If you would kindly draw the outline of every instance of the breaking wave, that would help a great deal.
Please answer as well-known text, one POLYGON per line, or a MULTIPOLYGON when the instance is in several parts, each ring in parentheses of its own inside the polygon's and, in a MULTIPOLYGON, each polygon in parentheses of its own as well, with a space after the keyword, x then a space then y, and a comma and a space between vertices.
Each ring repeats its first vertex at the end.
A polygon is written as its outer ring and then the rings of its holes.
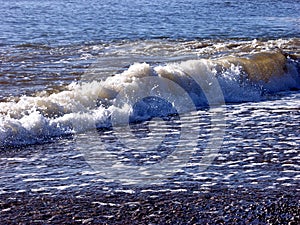
MULTIPOLYGON (((207 93, 218 101, 220 97, 210 82, 211 76, 216 78, 223 93, 224 103, 235 103, 249 101, 261 101, 268 95, 284 90, 300 89, 299 62, 288 57, 279 52, 262 52, 240 57, 233 56, 210 59, 189 60, 178 63, 169 63, 158 65, 151 65, 147 63, 134 63, 126 70, 102 80, 97 79, 94 74, 86 80, 70 84, 66 90, 49 94, 41 93, 34 96, 24 96, 5 102, 0 102, 0 147, 41 143, 57 137, 83 132, 91 129, 111 126, 110 116, 114 111, 134 113, 134 109, 128 104, 123 104, 120 109, 114 103, 118 94, 123 90, 145 90, 153 86, 153 91, 155 87, 148 78, 146 82, 140 82, 142 78, 151 77, 168 79, 181 87, 193 101, 195 108, 210 107, 207 97, 207 93), (195 74, 204 84, 200 86, 193 78, 195 74)), ((160 90, 162 95, 171 94, 181 108, 180 112, 187 112, 193 110, 186 105, 186 96, 162 81, 160 90)), ((139 106, 138 120, 145 120, 159 115, 152 109, 156 107, 146 99, 139 106)), ((163 110, 164 106, 159 106, 160 116, 171 114, 175 111, 168 111, 169 107, 163 110)), ((85 77, 90 76, 86 72, 85 77)), ((130 95, 126 96, 130 99, 130 95)))

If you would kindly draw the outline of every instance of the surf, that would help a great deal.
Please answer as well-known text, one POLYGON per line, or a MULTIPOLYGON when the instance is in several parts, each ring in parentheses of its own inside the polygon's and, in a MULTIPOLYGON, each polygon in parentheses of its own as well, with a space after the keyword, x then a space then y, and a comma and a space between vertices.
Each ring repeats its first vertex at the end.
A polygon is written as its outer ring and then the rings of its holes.
MULTIPOLYGON (((244 56, 228 56, 210 59, 201 59, 152 65, 148 63, 134 63, 126 70, 108 77, 103 80, 97 78, 97 73, 87 79, 83 79, 79 82, 74 82, 69 85, 63 91, 51 93, 38 93, 33 96, 23 96, 4 102, 0 102, 0 146, 5 147, 41 143, 63 136, 84 132, 96 128, 103 128, 111 126, 110 117, 113 112, 117 111, 127 115, 128 111, 133 114, 133 108, 124 103, 121 108, 116 107, 114 103, 119 93, 125 90, 138 90, 142 91, 157 86, 166 85, 159 89, 161 96, 172 95, 180 112, 187 112, 191 110, 204 108, 210 106, 207 97, 207 93, 218 101, 221 93, 215 93, 215 87, 210 83, 212 76, 218 81, 225 103, 235 103, 249 101, 262 101, 265 95, 276 93, 281 90, 300 89, 299 62, 290 58, 278 51, 264 51, 244 56), (148 82, 139 82, 144 78, 166 79, 174 83, 187 93, 192 100, 194 105, 192 108, 186 105, 186 95, 182 95, 182 91, 162 82, 153 84, 150 79, 144 79, 148 82), (202 82, 201 86, 194 80, 195 75, 202 82)), ((140 119, 148 119, 156 115, 150 115, 155 111, 140 109, 143 114, 140 119)), ((162 110, 165 115, 173 114, 174 110, 162 110)), ((145 101, 140 107, 149 107, 145 101)), ((125 117, 123 122, 127 122, 125 117)))

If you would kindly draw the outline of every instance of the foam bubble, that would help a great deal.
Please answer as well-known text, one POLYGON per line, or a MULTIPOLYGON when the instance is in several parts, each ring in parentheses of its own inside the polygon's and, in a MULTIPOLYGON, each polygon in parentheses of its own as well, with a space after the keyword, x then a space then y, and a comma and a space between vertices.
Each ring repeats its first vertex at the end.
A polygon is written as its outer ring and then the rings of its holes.
MULTIPOLYGON (((46 141, 54 137, 87 131, 96 127, 105 127, 110 126, 109 116, 117 110, 119 115, 124 114, 124 120, 128 119, 126 115, 132 110, 131 106, 124 104, 119 108, 114 105, 117 94, 124 90, 142 90, 148 90, 149 83, 140 82, 141 78, 152 76, 159 77, 175 82, 189 95, 196 107, 207 106, 209 100, 205 94, 209 93, 210 98, 218 99, 219 93, 214 93, 214 88, 211 81, 212 77, 217 78, 226 102, 260 101, 265 93, 270 93, 293 88, 300 88, 300 78, 295 61, 289 59, 284 61, 279 52, 273 53, 263 53, 259 56, 254 56, 247 59, 238 57, 222 58, 214 60, 204 59, 187 61, 179 63, 170 63, 153 66, 146 63, 134 63, 125 71, 103 80, 90 78, 79 83, 71 83, 66 90, 48 95, 29 97, 31 96, 23 96, 13 101, 0 103, 0 146, 9 146, 38 143, 46 141), (269 70, 267 74, 263 74, 266 69, 269 70), (196 83, 194 77, 198 79, 196 83)), ((185 96, 179 91, 165 82, 157 83, 162 97, 170 94, 176 98, 177 105, 183 113, 193 109, 187 108, 185 96)), ((164 111, 165 115, 174 112, 164 111)), ((145 115, 145 119, 152 115, 145 115)), ((155 85, 152 90, 155 91, 155 85)))

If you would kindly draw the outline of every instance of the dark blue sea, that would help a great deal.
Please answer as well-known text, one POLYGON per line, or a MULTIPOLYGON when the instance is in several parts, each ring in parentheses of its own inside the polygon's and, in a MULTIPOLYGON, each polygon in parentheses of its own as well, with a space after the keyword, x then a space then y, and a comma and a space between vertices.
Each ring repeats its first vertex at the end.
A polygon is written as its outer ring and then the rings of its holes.
POLYGON ((300 2, 296 0, 257 1, 243 0, 168 0, 164 1, 124 0, 91 0, 85 1, 69 0, 0 0, 0 213, 0 222, 18 224, 22 223, 51 224, 73 223, 106 224, 293 224, 299 223, 300 147, 300 2))

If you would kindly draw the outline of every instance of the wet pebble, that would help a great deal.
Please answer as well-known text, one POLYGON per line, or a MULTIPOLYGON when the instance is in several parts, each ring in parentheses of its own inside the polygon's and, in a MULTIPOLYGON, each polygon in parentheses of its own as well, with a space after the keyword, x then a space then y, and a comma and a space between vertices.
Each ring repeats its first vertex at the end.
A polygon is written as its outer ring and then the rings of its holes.
POLYGON ((161 193, 157 191, 158 198, 150 198, 151 194, 139 193, 133 195, 126 193, 120 193, 108 196, 102 193, 76 193, 80 198, 72 193, 67 191, 58 195, 53 196, 49 196, 36 193, 34 194, 10 194, 10 196, 0 195, 0 220, 5 224, 12 223, 29 223, 33 221, 36 223, 51 224, 67 223, 70 224, 267 224, 300 224, 300 209, 299 205, 300 199, 288 193, 278 197, 272 193, 259 193, 254 191, 247 194, 243 194, 238 190, 213 190, 208 194, 193 194, 192 192, 182 193, 161 193))

